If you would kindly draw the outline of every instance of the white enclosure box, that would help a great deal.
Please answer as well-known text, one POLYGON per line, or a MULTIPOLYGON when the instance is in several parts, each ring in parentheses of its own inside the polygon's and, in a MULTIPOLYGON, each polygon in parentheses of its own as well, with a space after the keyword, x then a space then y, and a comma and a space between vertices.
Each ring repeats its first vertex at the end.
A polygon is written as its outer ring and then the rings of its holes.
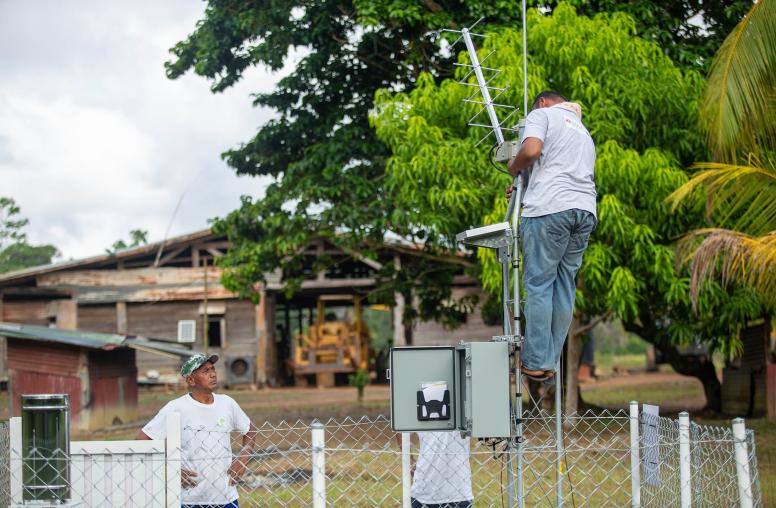
POLYGON ((398 432, 456 430, 463 431, 474 437, 510 437, 510 393, 509 348, 507 342, 471 342, 455 347, 400 347, 391 349, 390 375, 391 415, 392 429, 398 432))

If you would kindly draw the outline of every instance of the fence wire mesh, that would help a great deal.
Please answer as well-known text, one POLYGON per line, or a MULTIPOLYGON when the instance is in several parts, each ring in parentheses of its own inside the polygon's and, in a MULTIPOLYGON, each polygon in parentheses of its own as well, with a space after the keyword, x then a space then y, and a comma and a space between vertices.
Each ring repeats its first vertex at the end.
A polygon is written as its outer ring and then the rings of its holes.
MULTIPOLYGON (((392 431, 389 418, 380 416, 312 422, 304 421, 259 424, 252 447, 247 450, 242 436, 199 429, 184 429, 179 467, 182 472, 182 502, 203 505, 223 504, 238 496, 240 506, 314 506, 314 477, 324 478, 326 506, 402 506, 402 456, 400 435, 392 431), (323 427, 323 447, 313 447, 313 429, 323 427), (325 466, 317 472, 313 466, 316 452, 324 458, 325 466)), ((565 416, 562 451, 557 451, 554 416, 538 408, 524 414, 521 448, 525 507, 558 506, 556 494, 559 481, 565 507, 619 507, 631 505, 631 456, 629 415, 622 411, 565 416)), ((0 425, 0 505, 11 506, 20 493, 23 501, 64 484, 73 505, 82 506, 166 506, 172 472, 163 442, 71 442, 70 457, 49 459, 53 451, 28 450, 21 459, 13 460, 8 425, 0 425)), ((473 500, 473 506, 507 506, 508 460, 505 441, 461 439, 458 433, 425 433, 411 437, 412 496, 424 503, 473 500)), ((691 425, 692 506, 739 506, 733 433, 728 428, 691 425)), ((641 414, 640 419, 641 505, 647 507, 679 507, 679 426, 675 420, 641 414)), ((753 432, 746 434, 754 506, 761 506, 753 432)))
POLYGON ((6 507, 10 505, 10 430, 7 422, 0 422, 0 506, 6 507))
MULTIPOLYGON (((690 424, 690 434, 691 492, 692 506, 705 507, 736 507, 741 506, 735 449, 735 440, 731 428, 690 424)), ((680 456, 678 452, 680 444, 679 425, 678 420, 642 413, 640 417, 640 446, 642 459, 641 498, 643 506, 679 507, 682 482, 680 471, 680 456)), ((753 430, 746 430, 746 439, 752 506, 757 507, 763 506, 760 487, 753 430)))

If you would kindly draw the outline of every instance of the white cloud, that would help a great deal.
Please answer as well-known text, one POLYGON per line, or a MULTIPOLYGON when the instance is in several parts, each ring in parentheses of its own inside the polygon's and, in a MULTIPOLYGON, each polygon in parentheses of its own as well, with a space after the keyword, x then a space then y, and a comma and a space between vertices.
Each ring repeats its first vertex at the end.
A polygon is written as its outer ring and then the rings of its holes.
POLYGON ((158 2, 150 1, 126 3, 91 1, 63 2, 3 1, 0 5, 0 61, 4 62, 0 80, 0 194, 14 197, 30 220, 29 235, 32 242, 56 244, 67 258, 97 254, 134 228, 148 229, 152 240, 161 239, 180 195, 186 193, 170 234, 174 235, 204 228, 208 218, 224 215, 238 206, 240 194, 259 195, 267 182, 256 178, 237 178, 219 157, 221 152, 251 138, 258 126, 270 117, 270 111, 251 108, 249 93, 272 90, 277 78, 260 69, 251 69, 239 84, 222 94, 211 95, 207 80, 190 74, 172 82, 165 77, 163 64, 169 57, 167 50, 193 30, 205 4, 185 0, 158 2))

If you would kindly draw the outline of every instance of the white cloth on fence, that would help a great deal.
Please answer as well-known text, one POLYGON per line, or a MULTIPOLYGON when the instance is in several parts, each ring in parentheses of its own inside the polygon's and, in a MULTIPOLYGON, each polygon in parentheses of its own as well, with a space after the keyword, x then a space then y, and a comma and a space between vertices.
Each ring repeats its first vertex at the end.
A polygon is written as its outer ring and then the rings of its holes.
POLYGON ((166 438, 166 415, 172 411, 180 414, 181 428, 182 468, 197 472, 197 486, 190 488, 183 488, 181 492, 181 500, 183 504, 210 504, 221 505, 230 503, 238 498, 237 489, 229 484, 228 469, 233 460, 230 438, 230 432, 235 431, 245 434, 249 430, 250 419, 233 399, 226 395, 214 394, 214 402, 210 404, 200 403, 187 394, 167 403, 159 412, 142 430, 152 439, 161 440, 166 438))
POLYGON ((411 497, 424 504, 439 504, 473 500, 471 469, 469 459, 470 442, 469 438, 461 438, 459 432, 417 432, 420 443, 420 451, 417 459, 411 491, 411 497))

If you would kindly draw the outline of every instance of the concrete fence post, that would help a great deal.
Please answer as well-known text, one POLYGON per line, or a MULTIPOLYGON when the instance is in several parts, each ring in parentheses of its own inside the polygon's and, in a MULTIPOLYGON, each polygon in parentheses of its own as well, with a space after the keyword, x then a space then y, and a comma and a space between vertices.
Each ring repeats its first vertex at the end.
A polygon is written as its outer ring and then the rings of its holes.
POLYGON ((629 406, 630 410, 629 427, 630 425, 630 461, 631 479, 632 499, 631 504, 632 508, 640 508, 641 504, 640 499, 640 456, 639 433, 639 406, 637 401, 631 401, 629 406))
POLYGON ((737 418, 732 421, 732 428, 734 444, 734 453, 736 464, 736 468, 739 498, 740 508, 752 508, 753 502, 752 488, 746 434, 745 421, 741 418, 737 418))
POLYGON ((182 463, 181 444, 181 431, 180 414, 176 412, 172 412, 167 415, 166 424, 165 454, 166 478, 166 506, 169 508, 180 508, 181 504, 181 467, 182 463))
POLYGON ((325 461, 325 433, 323 424, 316 420, 312 425, 312 477, 313 499, 313 508, 324 508, 326 505, 326 484, 325 461))
POLYGON ((680 478, 680 490, 681 508, 690 508, 692 503, 691 465, 690 430, 690 421, 688 412, 681 412, 679 415, 679 456, 680 478))
POLYGON ((402 473, 402 508, 411 508, 411 438, 411 434, 407 432, 403 432, 401 435, 402 473))

